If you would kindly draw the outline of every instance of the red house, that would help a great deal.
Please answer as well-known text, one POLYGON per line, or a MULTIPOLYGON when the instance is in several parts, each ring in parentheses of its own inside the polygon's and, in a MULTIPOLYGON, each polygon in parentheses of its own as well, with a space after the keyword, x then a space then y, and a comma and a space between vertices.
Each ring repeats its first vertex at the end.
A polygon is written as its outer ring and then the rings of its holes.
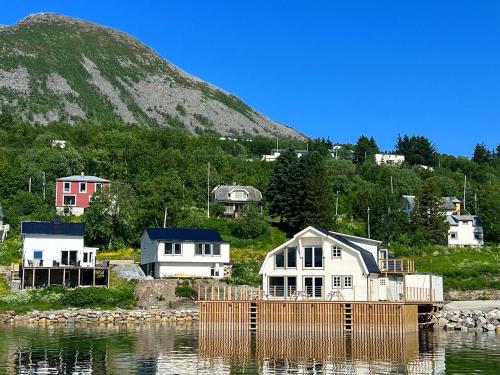
POLYGON ((106 188, 110 186, 110 182, 111 181, 94 176, 87 176, 82 173, 81 175, 77 175, 60 178, 56 180, 56 202, 55 202, 58 213, 64 213, 79 216, 83 214, 85 208, 89 207, 90 199, 94 193, 106 188))

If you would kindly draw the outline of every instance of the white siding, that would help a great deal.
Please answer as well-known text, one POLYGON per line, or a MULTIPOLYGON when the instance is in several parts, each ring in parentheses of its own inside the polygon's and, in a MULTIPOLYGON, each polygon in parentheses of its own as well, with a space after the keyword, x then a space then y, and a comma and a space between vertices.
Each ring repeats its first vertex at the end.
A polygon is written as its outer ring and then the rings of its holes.
POLYGON ((457 226, 450 226, 448 233, 448 246, 482 246, 484 242, 482 239, 479 240, 475 238, 474 233, 474 229, 481 229, 482 233, 482 227, 478 227, 473 225, 473 221, 459 221, 457 226), (456 238, 452 238, 452 233, 455 233, 456 238))
POLYGON ((28 267, 28 261, 32 261, 34 258, 34 252, 35 250, 43 252, 43 266, 52 266, 53 262, 61 262, 61 251, 77 251, 77 261, 83 262, 84 240, 83 236, 79 237, 75 236, 59 236, 49 235, 29 234, 25 234, 23 242, 23 253, 24 265, 28 267))

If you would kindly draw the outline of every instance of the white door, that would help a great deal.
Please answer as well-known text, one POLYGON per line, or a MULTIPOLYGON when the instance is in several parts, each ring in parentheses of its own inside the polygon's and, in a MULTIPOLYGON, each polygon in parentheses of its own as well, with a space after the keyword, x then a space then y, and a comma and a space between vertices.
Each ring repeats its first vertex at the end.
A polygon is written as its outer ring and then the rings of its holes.
POLYGON ((388 284, 388 279, 386 278, 379 278, 378 280, 379 282, 379 286, 378 291, 379 297, 378 299, 382 301, 386 301, 388 298, 387 294, 388 284))

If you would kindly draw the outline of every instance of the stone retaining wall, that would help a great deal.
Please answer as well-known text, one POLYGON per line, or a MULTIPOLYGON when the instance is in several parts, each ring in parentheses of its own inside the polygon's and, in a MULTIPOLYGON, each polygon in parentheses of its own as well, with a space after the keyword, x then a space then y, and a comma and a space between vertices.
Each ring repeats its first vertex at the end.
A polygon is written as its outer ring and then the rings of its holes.
POLYGON ((171 310, 169 311, 151 310, 78 310, 47 311, 41 312, 35 311, 20 315, 13 312, 0 312, 0 323, 9 323, 13 324, 20 323, 27 323, 40 325, 51 324, 84 324, 88 323, 117 324, 132 323, 155 322, 188 322, 200 320, 198 311, 192 310, 171 310))
POLYGON ((431 319, 435 327, 442 328, 448 330, 456 330, 478 332, 482 332, 495 331, 500 334, 500 309, 493 309, 488 311, 474 310, 464 310, 444 311, 440 311, 432 314, 431 319))

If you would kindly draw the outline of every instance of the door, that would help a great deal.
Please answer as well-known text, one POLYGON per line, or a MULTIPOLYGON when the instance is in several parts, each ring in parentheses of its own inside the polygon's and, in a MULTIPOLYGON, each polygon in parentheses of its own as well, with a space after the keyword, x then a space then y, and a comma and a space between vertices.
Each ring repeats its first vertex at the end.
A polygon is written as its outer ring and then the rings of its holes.
POLYGON ((323 294, 323 277, 305 277, 304 280, 304 284, 305 290, 307 297, 312 298, 322 298, 323 294))

